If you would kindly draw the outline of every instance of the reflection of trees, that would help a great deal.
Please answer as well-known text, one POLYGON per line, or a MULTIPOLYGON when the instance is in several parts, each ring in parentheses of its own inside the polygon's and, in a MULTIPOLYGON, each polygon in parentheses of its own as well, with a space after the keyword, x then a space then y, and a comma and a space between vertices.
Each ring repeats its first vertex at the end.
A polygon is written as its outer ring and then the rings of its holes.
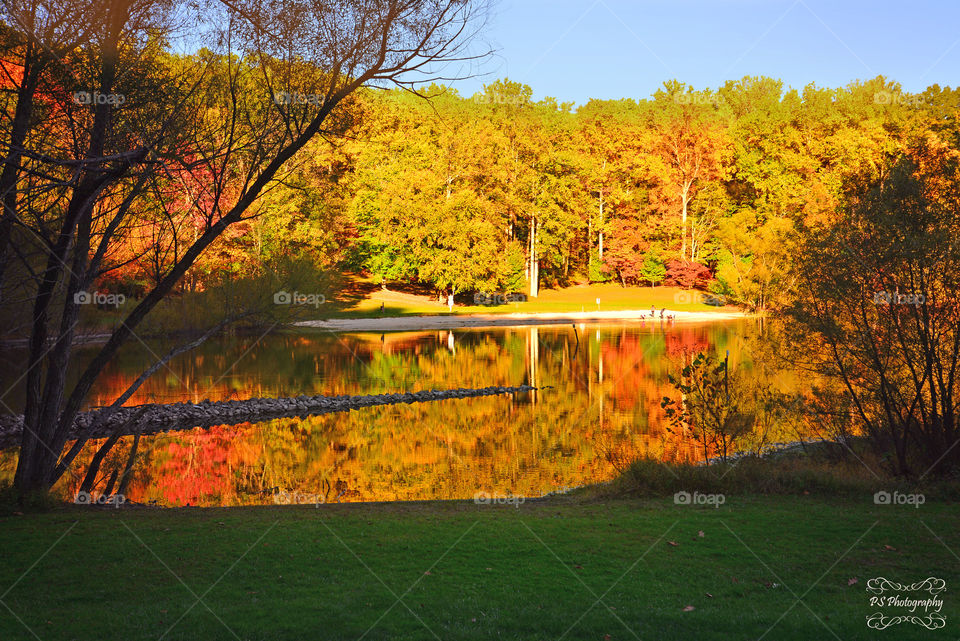
MULTIPOLYGON (((516 328, 493 331, 456 331, 455 354, 447 348, 447 332, 343 336, 269 336, 239 359, 252 340, 223 341, 170 364, 176 374, 150 380, 135 403, 157 398, 168 400, 307 394, 348 394, 521 384, 529 379, 552 388, 542 391, 535 405, 529 395, 477 398, 424 404, 377 407, 347 413, 143 437, 129 493, 131 500, 174 504, 212 505, 270 502, 274 489, 341 500, 370 500, 472 497, 478 490, 536 495, 562 487, 604 481, 615 472, 607 460, 610 451, 626 461, 643 455, 668 460, 696 460, 696 442, 666 434, 660 399, 672 391, 666 376, 677 367, 668 356, 672 345, 729 347, 736 363, 749 363, 747 344, 729 338, 744 333, 734 325, 667 328, 649 326, 605 327, 579 332, 579 343, 571 327, 516 328), (235 362, 233 369, 221 381, 216 379, 235 362)), ((131 353, 108 372, 95 396, 102 404, 129 384, 143 362, 131 353)), ((130 438, 115 452, 116 464, 122 464, 130 438)), ((81 456, 81 467, 91 456, 90 449, 81 456)))

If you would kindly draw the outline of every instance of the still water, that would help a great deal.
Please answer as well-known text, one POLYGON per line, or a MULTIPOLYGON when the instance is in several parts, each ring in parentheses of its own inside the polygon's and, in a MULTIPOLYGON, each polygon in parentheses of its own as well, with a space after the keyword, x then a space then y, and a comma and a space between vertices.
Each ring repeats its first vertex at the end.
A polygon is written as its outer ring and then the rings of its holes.
MULTIPOLYGON (((764 371, 756 355, 763 338, 754 320, 703 324, 590 325, 372 333, 301 332, 218 339, 176 359, 147 382, 128 404, 324 394, 362 394, 529 384, 547 389, 523 394, 368 408, 353 412, 162 434, 142 439, 127 499, 167 506, 472 498, 480 492, 492 496, 534 496, 613 478, 619 465, 641 455, 666 460, 696 460, 701 455, 696 443, 667 432, 660 399, 677 395, 668 380, 694 352, 730 353, 731 366, 755 378, 785 380, 781 373, 764 371)), ((131 344, 101 378, 88 404, 92 407, 110 404, 168 344, 131 344)), ((101 469, 105 476, 124 466, 130 436, 101 469)), ((0 478, 11 479, 15 462, 13 452, 0 453, 0 478)), ((81 478, 66 476, 58 491, 71 497, 81 478)), ((93 443, 73 467, 82 470, 93 454, 93 443)), ((77 363, 93 356, 92 347, 79 350, 77 363)), ((17 408, 15 390, 3 401, 17 408)))

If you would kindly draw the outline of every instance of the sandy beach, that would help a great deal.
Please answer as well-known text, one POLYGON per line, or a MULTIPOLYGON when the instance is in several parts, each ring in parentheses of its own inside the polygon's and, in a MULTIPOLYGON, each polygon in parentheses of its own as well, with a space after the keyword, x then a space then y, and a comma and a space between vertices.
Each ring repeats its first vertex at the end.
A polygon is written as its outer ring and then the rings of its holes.
MULTIPOLYGON (((581 322, 651 322, 651 310, 621 310, 615 311, 552 313, 533 313, 417 316, 319 320, 297 322, 296 326, 317 328, 332 331, 391 331, 437 329, 501 327, 558 324, 581 322)), ((745 318, 749 315, 739 311, 711 311, 689 312, 667 310, 666 314, 673 317, 672 322, 704 322, 745 318)), ((653 322, 670 323, 665 316, 661 321, 659 309, 653 322)))

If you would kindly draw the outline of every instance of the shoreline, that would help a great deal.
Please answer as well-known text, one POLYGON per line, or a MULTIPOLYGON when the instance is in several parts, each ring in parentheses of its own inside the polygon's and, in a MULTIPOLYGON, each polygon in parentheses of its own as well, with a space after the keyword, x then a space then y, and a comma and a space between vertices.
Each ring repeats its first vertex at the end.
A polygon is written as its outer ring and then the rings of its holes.
MULTIPOLYGON (((650 310, 617 310, 619 311, 512 313, 423 315, 398 316, 369 318, 344 318, 298 321, 285 326, 287 328, 311 328, 337 332, 346 331, 405 331, 470 328, 517 327, 536 325, 554 325, 572 322, 590 323, 607 322, 624 322, 643 323, 651 321, 650 310)), ((672 320, 659 319, 659 309, 653 323, 663 324, 718 321, 750 318, 756 315, 741 311, 675 311, 668 308, 665 312, 673 316, 672 320)), ((110 332, 94 331, 90 333, 82 333, 74 337, 72 345, 93 345, 105 343, 111 336, 110 332)), ((0 347, 11 349, 23 349, 29 346, 29 337, 0 339, 0 347)), ((173 333, 159 338, 172 338, 173 333)), ((146 336, 153 339, 158 336, 146 336)))
POLYGON ((666 324, 682 322, 703 322, 749 318, 753 315, 740 311, 710 311, 688 312, 667 309, 666 313, 674 317, 670 320, 659 317, 659 309, 652 320, 650 310, 627 310, 588 312, 528 313, 459 315, 429 315, 375 318, 352 318, 304 321, 296 322, 291 326, 321 329, 332 331, 390 331, 501 327, 562 324, 572 322, 607 322, 611 321, 666 324))

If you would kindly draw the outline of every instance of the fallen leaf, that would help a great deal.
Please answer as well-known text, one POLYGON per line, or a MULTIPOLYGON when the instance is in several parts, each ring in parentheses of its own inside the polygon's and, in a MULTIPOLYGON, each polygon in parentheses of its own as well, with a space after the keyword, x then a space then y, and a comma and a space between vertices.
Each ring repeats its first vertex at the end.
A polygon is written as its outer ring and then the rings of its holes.
POLYGON ((888 545, 884 545, 884 549, 890 551, 896 551, 896 548, 892 546, 888 545))
POLYGON ((732 582, 735 583, 739 583, 738 579, 737 579, 734 577, 732 577, 732 582))
POLYGON ((855 577, 853 578, 848 579, 848 586, 851 586, 857 583, 858 583, 858 579, 855 577))
POLYGON ((677 547, 679 544, 677 542, 673 541, 669 541, 667 542, 670 546, 677 547))
POLYGON ((713 598, 713 595, 711 593, 707 592, 708 593, 705 593, 707 597, 712 598, 713 598))
POLYGON ((695 607, 691 605, 688 605, 684 607, 682 611, 687 612, 695 610, 695 607))
POLYGON ((424 572, 424 575, 430 575, 432 574, 429 570, 424 572))
POLYGON ((698 537, 702 538, 706 536, 705 535, 704 531, 700 530, 699 532, 698 530, 698 537))
POLYGON ((577 569, 583 569, 581 565, 575 565, 573 566, 577 569))

